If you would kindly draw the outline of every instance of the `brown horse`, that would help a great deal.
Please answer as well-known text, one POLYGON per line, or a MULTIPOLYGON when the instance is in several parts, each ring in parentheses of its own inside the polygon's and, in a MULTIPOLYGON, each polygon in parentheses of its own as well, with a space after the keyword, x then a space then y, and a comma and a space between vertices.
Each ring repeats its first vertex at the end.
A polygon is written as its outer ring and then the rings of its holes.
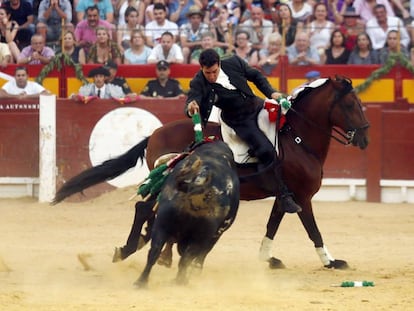
MULTIPOLYGON (((302 211, 298 215, 309 237, 313 242, 317 252, 324 266, 330 268, 347 268, 346 261, 333 258, 324 244, 313 214, 311 198, 317 193, 320 188, 323 175, 323 166, 327 156, 331 138, 345 145, 351 144, 362 149, 366 148, 368 144, 367 130, 369 125, 364 115, 360 100, 354 91, 350 79, 338 76, 333 79, 323 79, 307 87, 292 100, 292 107, 286 115, 286 124, 279 133, 279 146, 283 175, 288 188, 294 193, 295 201, 302 207, 302 211)), ((154 166, 154 162, 162 155, 173 152, 182 152, 194 139, 193 123, 188 119, 170 123, 158 129, 149 137, 120 157, 105 162, 99 166, 87 170, 65 184, 56 196, 55 202, 59 202, 68 196, 92 185, 117 176, 135 165, 137 158, 142 156, 146 146, 146 161, 151 170, 154 166)), ((264 180, 271 185, 275 183, 272 171, 267 180, 265 176, 257 176, 257 167, 250 165, 241 165, 239 169, 239 176, 243 176, 240 191, 240 199, 245 200, 252 200, 275 196, 274 192, 268 190, 276 187, 260 187, 264 180)), ((267 231, 262 243, 259 256, 264 260, 268 261, 271 268, 283 267, 282 262, 270 255, 271 243, 284 216, 284 212, 280 211, 276 199, 267 224, 267 231)), ((209 123, 203 131, 205 136, 219 134, 220 130, 217 124, 209 123)))

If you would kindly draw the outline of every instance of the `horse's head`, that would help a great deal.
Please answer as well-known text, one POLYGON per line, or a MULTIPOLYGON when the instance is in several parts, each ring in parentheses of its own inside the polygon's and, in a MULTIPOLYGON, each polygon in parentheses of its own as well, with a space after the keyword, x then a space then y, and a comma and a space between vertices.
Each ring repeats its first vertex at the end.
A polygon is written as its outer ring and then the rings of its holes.
POLYGON ((337 127, 346 133, 341 133, 334 128, 334 130, 347 140, 345 141, 340 141, 346 144, 351 144, 365 150, 368 144, 368 130, 369 124, 365 117, 360 99, 356 94, 352 86, 351 80, 347 78, 336 75, 335 79, 329 79, 335 91, 334 99, 330 107, 329 116, 330 121, 334 127, 337 127))

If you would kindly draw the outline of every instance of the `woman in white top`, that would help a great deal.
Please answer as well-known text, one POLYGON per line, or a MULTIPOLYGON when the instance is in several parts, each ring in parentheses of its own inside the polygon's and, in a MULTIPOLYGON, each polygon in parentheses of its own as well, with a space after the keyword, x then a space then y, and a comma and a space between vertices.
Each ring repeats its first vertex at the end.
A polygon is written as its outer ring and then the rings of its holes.
POLYGON ((291 9, 292 13, 292 17, 298 21, 302 22, 305 24, 307 23, 313 13, 313 9, 311 5, 306 2, 306 0, 290 0, 288 3, 291 9))
POLYGON ((117 43, 119 48, 122 54, 127 48, 131 47, 130 46, 131 36, 131 31, 135 29, 142 30, 143 32, 144 28, 144 27, 138 23, 138 11, 133 7, 128 7, 124 13, 125 17, 126 24, 122 26, 119 26, 117 33, 117 43))
POLYGON ((323 3, 317 3, 314 8, 314 20, 308 24, 307 31, 309 35, 311 47, 316 48, 321 55, 323 55, 325 50, 329 47, 331 35, 333 31, 335 26, 332 22, 328 20, 328 13, 326 5, 323 3))
POLYGON ((152 49, 145 45, 145 34, 141 31, 136 29, 131 32, 131 38, 130 42, 132 46, 126 50, 125 49, 123 64, 147 64, 147 60, 150 54, 152 49))

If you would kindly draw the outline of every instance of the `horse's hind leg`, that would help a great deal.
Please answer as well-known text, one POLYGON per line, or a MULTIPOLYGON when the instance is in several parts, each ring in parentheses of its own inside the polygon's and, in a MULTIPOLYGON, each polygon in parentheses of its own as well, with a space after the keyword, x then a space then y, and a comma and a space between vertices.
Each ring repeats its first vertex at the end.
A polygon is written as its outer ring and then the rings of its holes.
POLYGON ((141 248, 149 241, 151 234, 152 221, 151 221, 154 216, 153 207, 156 202, 156 196, 150 200, 146 201, 140 201, 136 203, 135 208, 135 214, 133 224, 130 233, 128 237, 127 242, 123 247, 119 247, 115 248, 115 252, 113 256, 113 262, 117 262, 125 259, 132 254, 141 248), (144 237, 141 233, 143 225, 148 221, 148 232, 144 237))
POLYGON ((261 246, 259 252, 259 257, 261 260, 269 262, 269 267, 274 269, 277 268, 283 268, 285 267, 281 261, 271 255, 271 250, 274 237, 275 236, 281 222, 285 213, 280 211, 278 207, 278 203, 279 202, 275 201, 270 215, 268 220, 266 233, 262 241, 261 246))
POLYGON ((302 204, 303 211, 300 213, 298 215, 309 237, 313 242, 317 253, 325 268, 345 269, 349 267, 346 261, 333 258, 324 244, 322 237, 316 223, 313 212, 312 208, 312 204, 310 201, 302 204))

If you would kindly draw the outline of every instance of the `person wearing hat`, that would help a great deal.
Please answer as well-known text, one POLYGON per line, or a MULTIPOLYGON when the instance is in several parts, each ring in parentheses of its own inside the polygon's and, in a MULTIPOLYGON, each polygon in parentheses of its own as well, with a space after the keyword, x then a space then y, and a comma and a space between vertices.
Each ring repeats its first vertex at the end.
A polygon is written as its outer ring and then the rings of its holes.
POLYGON ((157 78, 149 81, 147 83, 140 95, 140 98, 146 98, 150 99, 155 98, 181 98, 185 96, 185 95, 178 80, 170 78, 170 67, 169 63, 164 60, 160 60, 156 65, 156 74, 157 78))
POLYGON ((307 83, 308 83, 312 82, 320 78, 321 76, 320 72, 315 70, 311 70, 313 71, 310 71, 305 74, 305 78, 307 79, 307 83))
POLYGON ((124 93, 124 94, 129 95, 135 95, 137 94, 133 93, 125 78, 117 75, 118 66, 115 62, 111 61, 107 61, 109 62, 105 65, 105 67, 109 72, 109 76, 105 79, 106 83, 110 83, 117 86, 121 87, 124 93))
POLYGON ((200 8, 201 6, 201 2, 197 0, 179 0, 177 1, 171 1, 168 5, 169 11, 171 12, 169 16, 170 21, 174 22, 175 23, 180 27, 186 23, 188 22, 189 15, 193 11, 197 10, 201 12, 202 13, 200 8))
POLYGON ((201 47, 201 37, 203 33, 209 31, 209 26, 203 22, 204 12, 196 5, 192 5, 187 13, 188 22, 180 26, 180 43, 181 45, 185 63, 189 63, 189 57, 194 50, 201 47))
POLYGON ((78 94, 71 94, 70 98, 81 101, 87 98, 95 98, 108 99, 112 98, 117 99, 126 97, 124 92, 123 92, 121 87, 110 83, 106 83, 105 79, 107 79, 110 75, 109 70, 102 66, 100 67, 94 68, 89 72, 88 77, 93 78, 93 82, 87 84, 82 86, 79 90, 78 94))
POLYGON ((344 34, 345 38, 345 47, 348 51, 352 51, 355 48, 357 36, 361 33, 365 31, 365 27, 360 19, 360 15, 356 11, 354 7, 349 6, 345 9, 341 9, 342 15, 342 21, 339 26, 339 30, 344 34))

